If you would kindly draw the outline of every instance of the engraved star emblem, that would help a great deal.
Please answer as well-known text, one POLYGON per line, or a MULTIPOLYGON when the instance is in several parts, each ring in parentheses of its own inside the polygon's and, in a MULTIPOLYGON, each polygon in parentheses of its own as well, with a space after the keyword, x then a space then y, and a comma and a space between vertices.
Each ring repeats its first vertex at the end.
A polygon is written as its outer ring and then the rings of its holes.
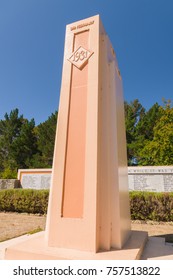
POLYGON ((93 52, 90 51, 86 49, 81 46, 77 49, 77 50, 72 53, 68 60, 79 69, 81 70, 86 64, 86 63, 93 53, 93 52))

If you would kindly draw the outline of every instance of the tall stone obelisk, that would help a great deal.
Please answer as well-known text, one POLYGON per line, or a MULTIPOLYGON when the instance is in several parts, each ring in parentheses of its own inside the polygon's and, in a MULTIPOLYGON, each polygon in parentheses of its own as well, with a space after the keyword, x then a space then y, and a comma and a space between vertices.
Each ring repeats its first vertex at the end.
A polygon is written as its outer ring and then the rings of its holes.
POLYGON ((128 187, 125 128, 124 117, 124 108, 122 92, 122 81, 114 50, 98 16, 89 18, 67 25, 66 33, 62 81, 60 102, 56 135, 51 186, 47 220, 46 231, 27 238, 25 241, 10 247, 6 251, 5 259, 135 259, 139 257, 147 237, 145 233, 130 232, 130 215, 128 187))
POLYGON ((66 26, 66 34, 61 93, 55 147, 51 190, 50 195, 47 225, 47 234, 49 246, 63 247, 96 252, 100 250, 110 250, 110 248, 121 248, 128 238, 130 231, 130 219, 128 186, 124 110, 122 91, 122 81, 114 50, 100 20, 99 16, 95 16, 66 26))

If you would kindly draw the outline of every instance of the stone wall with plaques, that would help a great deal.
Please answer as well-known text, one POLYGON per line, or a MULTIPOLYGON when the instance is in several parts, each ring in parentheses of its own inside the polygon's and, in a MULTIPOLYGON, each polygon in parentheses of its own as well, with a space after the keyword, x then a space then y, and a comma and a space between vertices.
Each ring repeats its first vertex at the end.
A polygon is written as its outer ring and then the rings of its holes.
MULTIPOLYGON (((145 166, 143 167, 128 167, 128 171, 129 191, 141 191, 164 192, 173 192, 173 166, 145 166)), ((51 177, 52 169, 19 169, 18 174, 18 179, 20 180, 22 188, 45 189, 49 189, 51 182, 51 177)))
POLYGON ((0 179, 0 190, 10 189, 19 188, 20 188, 20 181, 16 179, 0 179))
POLYGON ((52 169, 19 169, 18 172, 18 179, 19 179, 21 183, 21 187, 25 189, 48 189, 50 188, 51 178, 52 169))
POLYGON ((173 166, 144 166, 142 167, 128 167, 128 171, 129 189, 131 191, 142 191, 163 192, 173 192, 173 166))

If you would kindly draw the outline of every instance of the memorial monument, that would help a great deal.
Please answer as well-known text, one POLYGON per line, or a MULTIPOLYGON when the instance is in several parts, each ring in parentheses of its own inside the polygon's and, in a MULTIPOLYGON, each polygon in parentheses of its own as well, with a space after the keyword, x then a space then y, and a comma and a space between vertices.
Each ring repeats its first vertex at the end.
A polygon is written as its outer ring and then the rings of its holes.
POLYGON ((60 103, 55 144, 53 167, 46 229, 45 233, 39 233, 22 243, 7 249, 6 254, 6 259, 138 259, 147 236, 145 233, 131 232, 130 225, 130 215, 126 150, 124 114, 124 106, 122 92, 122 81, 115 53, 108 37, 104 29, 99 16, 96 16, 67 25, 66 34, 60 103))

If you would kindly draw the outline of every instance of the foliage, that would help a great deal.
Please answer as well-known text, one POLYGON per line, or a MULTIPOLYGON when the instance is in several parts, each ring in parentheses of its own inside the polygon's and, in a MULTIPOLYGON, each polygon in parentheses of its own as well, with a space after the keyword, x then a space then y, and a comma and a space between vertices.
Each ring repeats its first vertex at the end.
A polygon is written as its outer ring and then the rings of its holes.
POLYGON ((161 106, 156 103, 147 111, 141 105, 138 100, 134 100, 133 102, 129 103, 125 102, 125 113, 126 129, 127 143, 128 165, 172 165, 173 163, 173 109, 171 106, 171 101, 164 101, 164 105, 161 106))
MULTIPOLYGON (((146 220, 161 221, 168 222, 173 221, 173 193, 160 193, 142 192, 138 192, 132 191, 134 192, 130 192, 130 196, 131 218, 133 220, 146 220)), ((0 190, 0 211, 24 213, 41 214, 46 214, 48 205, 49 190, 20 189, 9 189, 7 190, 0 190)))
POLYGON ((161 221, 168 222, 173 221, 173 193, 162 193, 142 192, 130 192, 130 200, 131 214, 131 218, 134 220, 148 220, 161 221))
POLYGON ((37 213, 42 214, 46 214, 47 212, 49 190, 43 190, 23 189, 10 189, 6 190, 0 190, 0 211, 14 212, 23 213, 30 213, 35 214, 37 213))
POLYGON ((52 167, 53 154, 54 148, 55 134, 56 130, 57 118, 57 111, 49 117, 48 120, 40 124, 36 129, 37 139, 38 151, 37 155, 33 158, 33 162, 32 166, 35 167, 52 167))
POLYGON ((23 115, 19 115, 19 109, 14 109, 9 114, 5 113, 4 120, 0 120, 0 177, 8 179, 12 178, 16 178, 18 169, 27 168, 41 168, 52 167, 52 162, 54 145, 55 133, 56 129, 57 111, 49 117, 48 120, 36 127, 34 119, 28 120, 23 117, 23 115))
POLYGON ((146 165, 172 165, 173 163, 173 107, 172 109, 169 103, 164 107, 160 107, 159 109, 160 117, 157 121, 156 124, 153 129, 153 138, 151 141, 147 141, 146 140, 145 145, 139 154, 142 159, 141 161, 146 165))
MULTIPOLYGON (((6 113, 3 120, 0 120, 0 178, 16 178, 17 170, 24 168, 48 168, 52 167, 53 154, 57 119, 57 112, 48 117, 46 121, 36 126, 34 119, 28 120, 19 114, 19 110, 14 108, 10 113, 6 113)), ((156 102, 147 112, 138 99, 136 99, 130 103, 126 102, 124 103, 125 109, 125 119, 126 129, 127 147, 128 165, 173 165, 173 109, 171 105, 171 101, 164 101, 164 105, 160 106, 156 102)))
POLYGON ((138 99, 135 99, 133 102, 129 103, 125 102, 124 104, 125 108, 125 120, 126 130, 127 148, 128 164, 131 165, 133 165, 136 155, 135 156, 136 146, 136 137, 138 125, 144 117, 145 113, 145 109, 144 108, 140 103, 138 99))
POLYGON ((14 109, 16 110, 11 111, 9 115, 6 112, 5 119, 0 121, 0 149, 1 167, 0 165, 2 176, 6 176, 3 174, 7 174, 10 169, 12 174, 16 174, 18 168, 26 168, 29 166, 31 157, 37 152, 37 148, 36 137, 34 131, 35 123, 33 119, 30 121, 24 119, 23 115, 19 115, 18 109, 14 109))
POLYGON ((12 179, 17 178, 17 170, 14 170, 9 167, 5 168, 3 172, 1 174, 1 179, 12 179))

